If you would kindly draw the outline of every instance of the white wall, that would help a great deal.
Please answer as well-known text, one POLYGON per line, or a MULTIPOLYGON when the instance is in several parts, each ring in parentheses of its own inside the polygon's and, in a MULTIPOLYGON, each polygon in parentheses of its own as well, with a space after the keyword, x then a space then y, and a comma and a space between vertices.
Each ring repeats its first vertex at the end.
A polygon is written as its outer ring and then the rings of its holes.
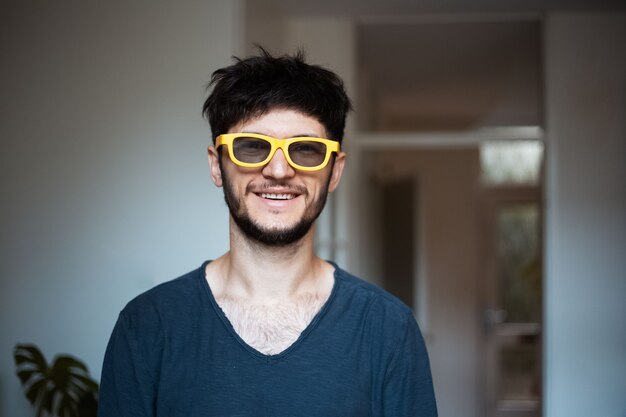
POLYGON ((251 55, 256 54, 256 45, 259 45, 275 54, 280 53, 284 53, 283 48, 283 42, 285 38, 285 16, 274 6, 264 1, 256 1, 246 0, 244 10, 245 21, 244 38, 244 50, 246 55, 251 55))
POLYGON ((545 364, 545 417, 624 417, 626 413, 626 99, 626 14, 605 14, 591 15, 558 13, 549 15, 546 22, 547 148, 547 218, 545 316, 546 329, 545 364))
POLYGON ((104 349, 117 314, 124 304, 143 290, 199 266, 203 260, 217 256, 227 249, 227 212, 220 191, 210 182, 205 153, 210 132, 200 113, 210 72, 229 63, 239 43, 240 15, 237 2, 226 0, 176 3, 138 2, 3 2, 0 11, 2 65, 0 69, 1 206, 2 232, 0 236, 0 415, 16 417, 34 415, 23 394, 13 368, 12 349, 17 342, 37 343, 48 357, 63 351, 85 359, 93 375, 99 378, 104 349))

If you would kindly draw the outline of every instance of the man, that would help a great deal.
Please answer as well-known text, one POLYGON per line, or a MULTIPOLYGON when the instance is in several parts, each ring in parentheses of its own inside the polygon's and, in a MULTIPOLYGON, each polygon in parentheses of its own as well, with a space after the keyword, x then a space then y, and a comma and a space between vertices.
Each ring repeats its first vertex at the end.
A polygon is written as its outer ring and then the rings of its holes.
POLYGON ((261 55, 241 60, 212 74, 213 90, 202 109, 211 126, 214 144, 207 149, 212 181, 223 189, 230 214, 230 250, 226 254, 177 279, 164 283, 132 300, 120 314, 107 349, 102 375, 99 417, 274 416, 437 416, 429 366, 425 345, 410 309, 382 290, 315 256, 313 223, 323 209, 327 194, 338 187, 346 159, 340 147, 350 103, 340 79, 330 71, 305 63, 301 55, 273 57, 261 49, 261 55))

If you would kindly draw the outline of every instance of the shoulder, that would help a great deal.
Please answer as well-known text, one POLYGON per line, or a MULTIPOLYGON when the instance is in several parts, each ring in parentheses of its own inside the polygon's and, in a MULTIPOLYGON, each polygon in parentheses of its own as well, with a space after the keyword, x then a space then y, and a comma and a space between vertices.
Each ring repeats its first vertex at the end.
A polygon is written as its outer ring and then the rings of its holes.
POLYGON ((404 315, 411 312, 411 309, 399 299, 380 287, 353 275, 337 266, 335 266, 336 270, 335 275, 337 279, 341 281, 341 285, 352 295, 366 299, 370 302, 380 306, 395 314, 404 315))
POLYGON ((202 273, 203 266, 172 280, 158 285, 134 298, 124 307, 120 313, 109 342, 105 362, 112 366, 112 362, 123 363, 129 360, 136 361, 142 369, 154 380, 158 374, 161 355, 174 334, 190 334, 190 330, 194 324, 194 318, 199 316, 198 310, 202 308, 202 273))
POLYGON ((414 322, 413 313, 409 307, 396 297, 383 289, 377 286, 351 274, 335 265, 336 270, 335 275, 341 286, 345 297, 347 297, 352 301, 366 306, 368 316, 383 320, 387 324, 407 325, 407 322, 414 322))
MULTIPOLYGON (((358 328, 366 338, 372 342, 370 348, 375 351, 374 356, 382 358, 380 365, 386 369, 392 362, 393 357, 405 354, 398 351, 403 347, 409 346, 406 351, 409 356, 417 355, 423 357, 425 350, 424 341, 412 310, 398 298, 379 287, 363 280, 341 269, 336 266, 336 277, 339 282, 341 294, 335 326, 358 328)), ((348 332, 343 327, 342 331, 348 332)))
POLYGON ((158 285, 137 296, 128 303, 121 312, 120 316, 130 324, 145 321, 161 321, 167 319, 172 319, 180 315, 186 315, 188 311, 198 305, 203 292, 202 283, 202 274, 205 264, 200 267, 176 278, 158 285))

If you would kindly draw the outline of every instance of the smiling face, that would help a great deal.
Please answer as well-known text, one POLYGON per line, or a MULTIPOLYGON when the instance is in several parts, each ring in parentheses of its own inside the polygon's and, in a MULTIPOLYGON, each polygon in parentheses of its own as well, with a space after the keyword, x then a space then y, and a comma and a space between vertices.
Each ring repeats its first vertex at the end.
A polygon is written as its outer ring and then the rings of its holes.
MULTIPOLYGON (((229 158, 226 149, 209 147, 209 158, 212 178, 216 185, 224 187, 225 199, 235 224, 247 237, 267 245, 287 245, 299 241, 308 233, 313 223, 323 209, 328 192, 332 192, 338 186, 346 156, 341 152, 323 170, 311 172, 298 171, 289 165, 282 151, 278 149, 268 164, 258 168, 246 168, 235 165, 229 158), (221 166, 219 162, 218 151, 222 153, 221 166)), ((314 118, 293 110, 275 109, 265 114, 233 126, 228 133, 257 133, 281 139, 303 136, 327 138, 324 126, 314 118)))

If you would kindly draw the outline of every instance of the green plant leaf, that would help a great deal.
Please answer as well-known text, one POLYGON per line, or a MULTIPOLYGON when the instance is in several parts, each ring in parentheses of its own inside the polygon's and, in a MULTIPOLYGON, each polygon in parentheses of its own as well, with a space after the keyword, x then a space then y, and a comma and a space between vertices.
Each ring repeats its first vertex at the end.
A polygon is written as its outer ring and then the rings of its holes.
POLYGON ((72 396, 74 398, 78 401, 83 396, 92 391, 84 386, 82 383, 79 383, 75 380, 71 380, 69 388, 68 386, 68 391, 72 396))
POLYGON ((76 417, 76 405, 74 401, 68 396, 63 396, 59 402, 56 410, 56 415, 63 417, 76 417))
POLYGON ((75 358, 70 356, 62 355, 55 358, 53 367, 60 367, 64 369, 77 368, 81 370, 85 373, 88 373, 88 370, 85 364, 81 361, 75 358))
POLYGON ((33 375, 37 375, 38 371, 28 369, 30 370, 19 370, 17 371, 17 375, 21 381, 22 385, 26 385, 29 380, 33 375))
POLYGON ((98 383, 89 377, 76 375, 76 379, 81 381, 86 391, 88 391, 97 393, 99 389, 99 387, 98 383))
POLYGON ((94 417, 97 413, 98 383, 90 377, 87 366, 81 361, 69 355, 57 355, 54 359, 52 365, 48 365, 43 355, 35 345, 22 344, 15 346, 14 355, 16 366, 16 374, 24 387, 26 396, 36 410, 36 416, 41 417, 44 413, 48 416, 67 417, 78 417, 82 415, 94 417))
POLYGON ((53 387, 53 388, 45 392, 41 399, 40 403, 40 407, 48 413, 51 413, 53 405, 54 398, 57 391, 57 389, 53 387))
POLYGON ((16 346, 14 356, 25 356, 29 362, 35 364, 39 370, 43 370, 47 369, 48 365, 46 360, 44 356, 36 346, 28 344, 22 344, 16 346))
POLYGON ((15 358, 16 365, 20 365, 23 363, 28 362, 26 363, 31 363, 31 356, 26 354, 18 353, 16 352, 14 355, 14 360, 15 358))
POLYGON ((81 397, 78 406, 78 417, 97 417, 97 392, 90 392, 81 397))
POLYGON ((26 396, 28 400, 29 400, 31 404, 36 405, 37 399, 41 397, 45 391, 45 388, 48 382, 46 379, 43 378, 36 381, 27 388, 26 392, 26 396))

